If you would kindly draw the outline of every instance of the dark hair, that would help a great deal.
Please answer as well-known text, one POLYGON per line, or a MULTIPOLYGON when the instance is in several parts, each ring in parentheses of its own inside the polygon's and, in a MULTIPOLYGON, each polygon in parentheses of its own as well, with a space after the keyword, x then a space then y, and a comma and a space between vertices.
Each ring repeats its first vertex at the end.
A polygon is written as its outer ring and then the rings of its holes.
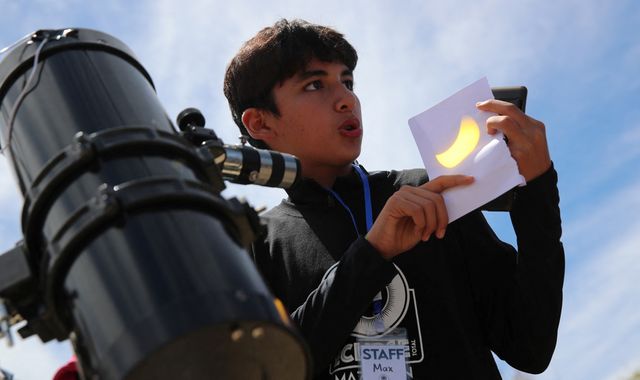
POLYGON ((267 110, 280 117, 272 92, 275 86, 305 69, 311 59, 315 58, 327 62, 341 62, 353 71, 357 63, 357 52, 344 38, 342 34, 328 27, 317 25, 301 20, 289 20, 281 19, 272 26, 263 29, 245 43, 227 67, 224 82, 224 93, 228 101, 234 121, 253 147, 267 148, 263 141, 252 139, 247 132, 241 120, 243 112, 248 108, 254 107, 267 110))

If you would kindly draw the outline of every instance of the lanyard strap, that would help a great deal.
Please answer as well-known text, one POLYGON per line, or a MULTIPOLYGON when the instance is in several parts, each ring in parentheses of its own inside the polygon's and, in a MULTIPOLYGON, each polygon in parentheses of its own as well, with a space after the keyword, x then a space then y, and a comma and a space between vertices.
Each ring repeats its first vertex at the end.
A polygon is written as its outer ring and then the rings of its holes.
MULTIPOLYGON (((371 196, 369 182, 367 177, 363 170, 358 165, 354 164, 353 166, 360 178, 363 185, 365 212, 366 227, 367 233, 371 228, 373 223, 372 216, 371 196)), ((374 327, 377 333, 383 333, 385 330, 384 322, 381 315, 382 309, 383 308, 382 301, 383 301, 381 292, 378 292, 374 298, 372 303, 372 307, 374 315, 374 327)), ((353 225, 357 235, 360 236, 355 218, 352 212, 348 206, 336 192, 331 189, 328 190, 350 215, 353 225)))
POLYGON ((328 189, 329 191, 334 197, 343 207, 348 213, 350 215, 355 231, 358 236, 360 236, 360 235, 355 218, 351 210, 350 209, 342 199, 334 190, 330 189, 328 189))
MULTIPOLYGON (((360 178, 363 185, 365 211, 366 231, 368 232, 371 228, 373 223, 372 216, 372 210, 370 188, 368 179, 365 173, 359 166, 354 164, 353 166, 360 178)), ((332 189, 328 189, 329 191, 334 197, 343 207, 349 214, 351 218, 353 225, 357 235, 360 236, 360 235, 355 218, 352 212, 348 206, 338 194, 332 189)))
POLYGON ((363 184, 364 199, 365 205, 365 209, 366 225, 367 233, 371 229, 373 221, 372 220, 372 210, 370 190, 369 182, 367 177, 363 170, 358 165, 354 165, 355 170, 359 175, 363 184))

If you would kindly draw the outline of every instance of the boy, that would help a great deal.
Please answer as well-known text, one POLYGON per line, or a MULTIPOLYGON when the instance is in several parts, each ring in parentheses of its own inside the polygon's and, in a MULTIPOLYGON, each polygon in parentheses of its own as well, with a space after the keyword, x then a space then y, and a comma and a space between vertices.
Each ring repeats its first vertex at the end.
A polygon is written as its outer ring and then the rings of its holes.
POLYGON ((338 31, 301 21, 281 20, 246 42, 228 66, 223 87, 235 121, 251 144, 297 155, 302 165, 303 182, 288 192, 289 198, 263 216, 268 232, 252 246, 254 260, 274 294, 284 302, 309 345, 314 359, 314 376, 319 379, 359 379, 363 359, 359 348, 369 337, 404 346, 408 378, 487 379, 500 378, 491 350, 519 370, 538 373, 546 368, 554 351, 561 307, 564 264, 555 173, 550 160, 543 125, 507 103, 491 100, 478 104, 479 109, 498 113, 486 123, 490 133, 500 130, 508 137, 510 150, 528 184, 519 190, 511 215, 520 250, 499 241, 478 210, 448 225, 446 209, 441 194, 447 188, 469 185, 474 179, 466 176, 446 176, 427 181, 424 170, 368 173, 353 162, 359 155, 363 129, 358 97, 353 93, 353 76, 358 54, 338 31))

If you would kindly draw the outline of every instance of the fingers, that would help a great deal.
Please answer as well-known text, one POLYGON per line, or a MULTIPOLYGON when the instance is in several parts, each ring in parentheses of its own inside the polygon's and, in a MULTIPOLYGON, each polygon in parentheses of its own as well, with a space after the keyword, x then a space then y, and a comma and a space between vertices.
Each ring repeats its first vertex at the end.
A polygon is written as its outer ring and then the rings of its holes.
POLYGON ((504 101, 493 99, 492 99, 477 103, 476 106, 479 110, 495 113, 513 118, 517 123, 523 125, 527 123, 527 117, 518 107, 511 103, 504 101))
POLYGON ((506 137, 509 141, 518 141, 523 140, 523 132, 522 127, 526 125, 527 121, 527 116, 518 108, 514 105, 510 103, 498 100, 487 100, 476 105, 479 110, 496 113, 499 115, 490 116, 487 120, 486 124, 488 133, 492 135, 499 131, 503 132, 506 137))
POLYGON ((383 258, 390 259, 414 246, 419 240, 427 241, 434 232, 438 238, 443 238, 448 224, 448 215, 441 191, 456 186, 469 184, 474 181, 472 177, 461 175, 439 177, 428 183, 418 187, 408 186, 403 186, 389 198, 365 238, 380 252, 383 258))
POLYGON ((472 176, 460 175, 448 175, 436 178, 418 187, 403 186, 397 194, 402 197, 403 201, 413 203, 410 205, 405 203, 406 210, 413 210, 411 216, 416 226, 423 230, 422 240, 427 240, 434 231, 439 239, 444 237, 449 218, 443 198, 440 193, 447 189, 458 186, 470 185, 474 180, 472 176), (418 210, 424 213, 424 217, 417 215, 418 210))
POLYGON ((511 103, 499 100, 492 99, 475 104, 479 110, 497 113, 498 115, 491 116, 487 120, 487 129, 489 134, 495 134, 498 130, 503 132, 507 139, 516 143, 525 142, 529 139, 530 134, 538 130, 544 131, 544 124, 530 117, 522 112, 518 107, 511 103))
POLYGON ((419 237, 422 240, 428 239, 430 232, 426 232, 426 228, 429 224, 433 224, 434 216, 429 214, 429 205, 425 205, 422 199, 410 193, 408 189, 401 189, 395 196, 395 201, 398 213, 402 216, 411 218, 414 226, 415 235, 419 237))
POLYGON ((473 176, 459 175, 444 175, 431 180, 419 187, 435 193, 440 193, 447 189, 458 186, 462 186, 471 184, 474 180, 473 176))
POLYGON ((448 215, 444 201, 444 200, 440 194, 447 189, 459 186, 464 186, 473 183, 474 179, 472 176, 462 175, 447 175, 438 177, 428 182, 417 188, 427 194, 432 198, 438 196, 434 201, 436 207, 437 219, 437 227, 436 236, 439 238, 443 238, 448 224, 448 215))
POLYGON ((440 194, 430 192, 418 187, 411 187, 407 186, 402 188, 400 194, 406 202, 411 202, 413 207, 415 207, 417 212, 421 212, 424 216, 414 217, 412 214, 412 218, 416 226, 421 232, 421 240, 425 241, 429 239, 430 235, 435 231, 438 238, 443 238, 448 222, 448 216, 444 200, 440 194))
MULTIPOLYGON (((435 213, 436 217, 435 226, 436 236, 439 238, 443 238, 445 234, 448 223, 448 215, 444 201, 441 195, 442 192, 450 188, 458 186, 464 186, 473 183, 474 179, 472 176, 460 175, 444 175, 436 178, 418 187, 412 189, 423 198, 431 201, 435 208, 435 213)), ((433 228, 430 233, 434 231, 433 228)))
POLYGON ((498 131, 500 131, 511 140, 518 140, 522 134, 522 130, 519 124, 512 118, 507 116, 501 115, 495 115, 489 117, 486 122, 487 130, 489 134, 494 135, 498 131))
POLYGON ((487 127, 488 133, 493 134, 498 130, 502 131, 507 138, 510 153, 517 163, 520 172, 528 182, 546 171, 551 165, 550 156, 546 140, 546 129, 543 123, 525 114, 516 106, 507 102, 496 100, 487 100, 476 105, 479 110, 493 112, 499 114, 487 118, 487 127))

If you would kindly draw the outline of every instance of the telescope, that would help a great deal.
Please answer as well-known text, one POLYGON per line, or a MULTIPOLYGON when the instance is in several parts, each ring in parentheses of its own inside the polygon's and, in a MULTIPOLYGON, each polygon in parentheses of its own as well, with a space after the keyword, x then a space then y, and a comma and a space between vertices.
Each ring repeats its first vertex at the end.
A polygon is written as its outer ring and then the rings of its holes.
POLYGON ((178 119, 179 131, 171 122, 157 98, 151 77, 125 44, 108 34, 88 29, 39 30, 15 44, 0 63, 0 130, 2 147, 24 200, 21 218, 23 239, 0 258, 0 328, 10 336, 11 325, 26 321, 18 331, 22 337, 37 335, 43 342, 69 339, 77 358, 80 375, 83 379, 306 379, 311 376, 310 355, 281 302, 271 295, 245 250, 262 231, 257 212, 244 201, 220 197, 226 181, 284 187, 292 186, 301 172, 295 157, 243 146, 226 146, 212 131, 204 127, 204 118, 196 109, 183 110, 178 119))

